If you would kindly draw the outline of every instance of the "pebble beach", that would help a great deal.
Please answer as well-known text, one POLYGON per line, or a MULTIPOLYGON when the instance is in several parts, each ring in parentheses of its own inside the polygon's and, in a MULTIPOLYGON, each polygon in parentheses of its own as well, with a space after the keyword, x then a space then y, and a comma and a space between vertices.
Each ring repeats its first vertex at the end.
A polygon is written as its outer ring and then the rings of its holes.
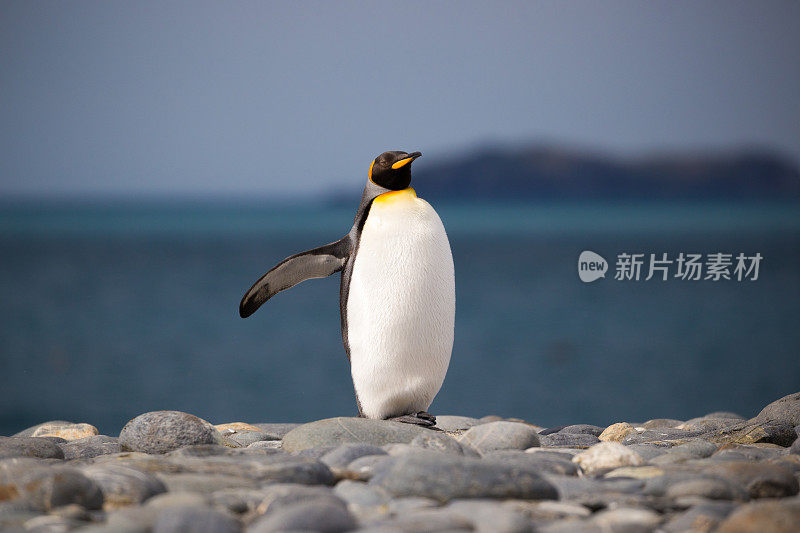
POLYGON ((81 532, 231 532, 316 531, 408 532, 461 531, 512 532, 647 532, 651 531, 790 532, 800 531, 800 439, 800 392, 771 402, 751 418, 728 412, 709 413, 690 420, 619 421, 607 427, 579 424, 545 428, 530 420, 440 415, 433 429, 387 421, 340 417, 301 424, 242 422, 214 424, 187 413, 170 411, 147 412, 129 421, 118 436, 101 435, 90 422, 49 421, 0 439, 0 531, 81 532))

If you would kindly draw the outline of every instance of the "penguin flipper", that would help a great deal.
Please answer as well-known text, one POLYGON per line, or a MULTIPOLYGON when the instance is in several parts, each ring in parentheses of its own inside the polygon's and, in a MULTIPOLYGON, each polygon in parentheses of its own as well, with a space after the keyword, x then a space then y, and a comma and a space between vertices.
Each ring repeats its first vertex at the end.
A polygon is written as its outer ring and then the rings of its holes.
POLYGON ((262 304, 279 292, 287 289, 307 279, 327 277, 341 270, 344 266, 352 250, 352 242, 349 235, 338 241, 293 255, 283 260, 265 274, 249 289, 240 302, 239 311, 241 317, 246 318, 253 314, 262 304))

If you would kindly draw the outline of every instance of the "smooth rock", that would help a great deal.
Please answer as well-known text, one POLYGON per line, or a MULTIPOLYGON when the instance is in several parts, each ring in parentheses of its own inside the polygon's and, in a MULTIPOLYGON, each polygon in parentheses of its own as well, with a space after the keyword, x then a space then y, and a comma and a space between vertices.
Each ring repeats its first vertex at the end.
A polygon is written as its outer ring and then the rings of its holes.
POLYGON ((227 439, 243 447, 249 447, 249 445, 257 442, 272 441, 274 442, 274 435, 261 431, 242 431, 244 432, 239 432, 226 436, 227 439))
POLYGON ((234 422, 228 423, 214 425, 214 428, 221 433, 233 433, 255 431, 263 431, 262 429, 256 426, 247 423, 241 422, 234 422))
POLYGON ((713 478, 699 478, 680 481, 670 485, 667 489, 666 496, 675 499, 691 496, 695 496, 705 498, 712 500, 728 500, 745 501, 749 500, 747 491, 739 485, 723 479, 713 478))
POLYGON ((502 450, 511 449, 522 450, 539 445, 538 433, 532 425, 503 421, 498 421, 479 425, 472 427, 459 437, 459 441, 470 446, 482 454, 496 450, 502 450))
POLYGON ((729 461, 713 465, 703 469, 703 473, 717 476, 739 484, 747 489, 751 498, 784 497, 798 494, 799 489, 797 480, 790 469, 774 464, 762 462, 757 463, 749 462, 729 461))
POLYGON ((741 420, 733 418, 717 418, 704 416, 704 417, 693 418, 677 426, 676 429, 681 429, 691 431, 703 431, 708 432, 725 430, 725 429, 736 426, 742 423, 741 420))
POLYGON ((340 468, 344 468, 355 460, 361 457, 373 455, 387 455, 386 451, 379 447, 367 444, 353 443, 347 443, 336 447, 323 455, 319 460, 330 467, 340 468))
POLYGON ((478 419, 464 416, 446 415, 437 415, 436 420, 436 427, 446 432, 454 432, 465 431, 474 426, 480 423, 478 419))
POLYGON ((37 508, 47 510, 74 503, 91 510, 102 508, 103 502, 103 495, 98 485, 77 469, 63 466, 53 467, 36 467, 15 477, 14 485, 18 494, 23 496, 37 508))
POLYGON ((799 439, 795 439, 795 440, 789 449, 789 453, 797 455, 800 455, 800 437, 799 439))
POLYGON ((642 424, 642 427, 646 429, 656 429, 671 428, 675 428, 684 422, 679 420, 673 419, 665 419, 652 419, 647 421, 642 424))
POLYGON ((338 533, 353 530, 359 525, 346 508, 326 502, 308 502, 284 506, 266 515, 248 528, 248 533, 265 533, 279 531, 313 531, 321 533, 338 533))
POLYGON ((783 397, 771 403, 762 409, 762 410, 753 420, 776 422, 794 427, 800 425, 800 391, 783 397))
POLYGON ((523 513, 534 520, 539 521, 544 521, 557 520, 563 518, 586 518, 591 515, 591 511, 586 507, 582 505, 570 502, 565 502, 550 500, 531 502, 519 500, 504 501, 505 506, 523 513))
POLYGON ((785 448, 776 447, 776 448, 751 445, 728 444, 715 451, 712 456, 716 460, 757 461, 781 458, 785 453, 785 448))
MULTIPOLYGON (((408 445, 413 448, 419 448, 446 453, 475 457, 481 456, 476 450, 469 445, 452 438, 443 438, 439 435, 421 434, 414 438, 408 445)), ((397 444, 397 446, 402 446, 402 444, 397 444)))
POLYGON ((585 424, 576 424, 564 426, 558 433, 575 434, 586 434, 593 435, 598 437, 604 432, 604 428, 598 426, 585 424))
POLYGON ((114 453, 118 453, 122 451, 117 438, 101 435, 96 435, 74 440, 60 445, 66 460, 91 458, 96 456, 114 453))
POLYGON ((642 443, 640 444, 633 444, 625 446, 630 450, 633 451, 640 455, 645 461, 649 461, 668 452, 670 448, 651 443, 642 443))
POLYGON ((468 458, 430 452, 415 456, 403 455, 389 463, 385 469, 379 469, 369 483, 380 486, 396 496, 422 496, 444 501, 460 498, 471 498, 475 497, 490 498, 557 499, 558 495, 554 487, 538 474, 535 468, 517 464, 509 464, 501 460, 468 458))
POLYGON ((671 518, 668 523, 663 526, 664 531, 678 533, 688 532, 699 533, 709 533, 715 530, 718 526, 737 506, 731 502, 721 502, 709 502, 693 506, 690 509, 671 518))
POLYGON ((275 436, 276 440, 281 439, 290 431, 302 425, 298 423, 254 423, 252 425, 260 429, 260 430, 275 436))
POLYGON ((444 508, 429 508, 418 510, 412 513, 406 513, 398 515, 392 520, 381 522, 372 526, 372 531, 384 533, 399 531, 404 532, 426 533, 435 532, 466 532, 474 530, 472 523, 462 516, 444 508), (375 528, 380 525, 380 529, 375 528))
POLYGON ((167 488, 171 492, 194 492, 204 494, 209 494, 221 489, 230 488, 255 488, 259 485, 253 480, 229 475, 217 474, 175 473, 177 474, 158 474, 157 476, 167 488))
POLYGON ((290 452, 296 452, 310 448, 325 446, 335 446, 346 443, 364 443, 379 446, 391 443, 408 443, 421 434, 437 435, 432 438, 450 439, 447 435, 429 430, 418 426, 396 422, 361 418, 338 417, 309 423, 296 428, 287 433, 283 439, 283 449, 290 452))
POLYGON ((82 470, 83 474, 96 483, 104 494, 104 507, 111 508, 139 504, 143 502, 154 495, 166 492, 167 488, 156 476, 147 472, 123 465, 110 463, 91 465, 82 470))
POLYGON ((729 419, 740 420, 744 420, 746 418, 736 413, 731 412, 727 411, 715 411, 704 416, 708 418, 729 419))
POLYGON ((395 457, 389 456, 388 455, 380 456, 373 455, 371 456, 364 456, 353 461, 348 465, 348 469, 358 473, 363 477, 367 479, 371 478, 375 473, 377 471, 382 468, 387 468, 388 463, 395 460, 395 457))
POLYGON ((334 487, 334 493, 349 505, 365 506, 376 506, 388 504, 391 499, 391 495, 382 488, 376 485, 370 485, 363 482, 348 480, 343 480, 334 487))
POLYGON ((598 437, 600 441, 609 442, 611 441, 616 442, 621 442, 626 437, 632 434, 636 434, 637 432, 635 428, 631 424, 624 422, 609 425, 598 437))
POLYGON ((721 533, 749 533, 753 532, 786 533, 797 533, 800 522, 800 501, 794 499, 790 501, 778 501, 756 502, 742 506, 735 510, 727 519, 722 522, 716 532, 721 533))
POLYGON ((560 453, 561 457, 547 456, 543 454, 533 454, 518 450, 499 450, 487 453, 484 457, 495 461, 499 461, 511 465, 517 465, 521 467, 534 469, 540 473, 573 476, 577 476, 580 471, 579 467, 571 461, 570 457, 560 453))
POLYGON ((282 441, 278 440, 268 440, 266 441, 257 441, 252 443, 247 446, 248 449, 265 449, 282 450, 282 441))
POLYGON ((73 424, 55 423, 39 425, 32 433, 31 437, 56 437, 65 439, 67 441, 72 441, 100 434, 97 428, 89 424, 83 423, 73 424))
POLYGON ((226 510, 232 513, 238 514, 253 513, 265 498, 265 493, 260 489, 244 489, 230 488, 215 491, 207 497, 212 505, 226 510))
POLYGON ((177 507, 203 507, 207 505, 209 500, 207 495, 195 492, 168 492, 155 495, 144 502, 144 507, 155 509, 163 509, 177 507))
POLYGON ((348 507, 345 501, 338 497, 330 487, 324 486, 312 486, 289 483, 278 483, 263 486, 261 490, 264 494, 264 498, 255 511, 260 515, 267 514, 291 505, 323 502, 344 508, 348 507))
POLYGON ((413 497, 400 497, 392 498, 388 504, 388 511, 393 515, 411 513, 421 509, 428 509, 441 506, 441 502, 438 501, 431 498, 412 496, 413 497))
POLYGON ((664 470, 655 466, 637 466, 635 467, 623 467, 615 469, 605 474, 603 478, 612 478, 619 477, 637 479, 648 479, 665 475, 664 470))
POLYGON ((447 504, 441 511, 468 521, 475 531, 499 533, 528 533, 534 531, 532 523, 525 514, 501 502, 490 500, 454 500, 447 504))
POLYGON ((120 433, 119 441, 123 450, 138 451, 153 454, 162 454, 186 446, 198 444, 216 444, 220 442, 221 436, 211 424, 193 415, 177 411, 156 411, 142 414, 128 422, 120 433))
POLYGON ((593 473, 604 470, 614 469, 626 466, 638 466, 644 463, 643 459, 636 453, 628 449, 623 445, 617 442, 611 441, 606 441, 595 445, 583 452, 575 456, 572 460, 578 464, 585 473, 593 473))
POLYGON ((783 447, 789 447, 798 437, 792 425, 779 421, 762 420, 758 418, 743 422, 733 420, 734 424, 723 429, 706 433, 701 438, 722 444, 730 443, 745 444, 768 443, 776 444, 783 447))
POLYGON ((217 510, 199 507, 168 508, 158 514, 153 529, 153 533, 240 533, 241 525, 235 518, 217 510))
POLYGON ((591 522, 599 526, 605 531, 651 531, 659 525, 661 521, 660 515, 649 509, 642 508, 621 507, 601 511, 592 516, 591 522))
POLYGON ((77 520, 58 516, 45 515, 32 518, 24 523, 25 532, 40 533, 65 533, 86 524, 77 520))
POLYGON ((581 433, 566 433, 558 432, 553 434, 543 435, 539 434, 539 439, 541 447, 561 447, 588 448, 600 442, 599 438, 591 434, 581 433))
POLYGON ((27 457, 64 459, 64 454, 59 445, 45 438, 21 437, 0 437, 0 459, 18 457, 27 457))
POLYGON ((68 426, 76 423, 68 421, 60 420, 54 420, 52 421, 48 421, 25 429, 13 435, 13 437, 32 437, 35 432, 41 427, 46 426, 68 426))

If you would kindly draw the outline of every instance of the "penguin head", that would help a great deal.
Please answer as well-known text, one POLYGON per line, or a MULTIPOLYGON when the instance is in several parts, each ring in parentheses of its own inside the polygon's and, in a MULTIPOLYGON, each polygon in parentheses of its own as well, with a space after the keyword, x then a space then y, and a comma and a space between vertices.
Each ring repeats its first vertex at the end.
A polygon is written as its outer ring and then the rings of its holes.
POLYGON ((409 187, 411 180, 411 164, 414 160, 422 155, 421 152, 408 153, 403 151, 387 151, 375 158, 370 166, 369 175, 369 180, 378 185, 386 189, 393 190, 402 190, 409 187))

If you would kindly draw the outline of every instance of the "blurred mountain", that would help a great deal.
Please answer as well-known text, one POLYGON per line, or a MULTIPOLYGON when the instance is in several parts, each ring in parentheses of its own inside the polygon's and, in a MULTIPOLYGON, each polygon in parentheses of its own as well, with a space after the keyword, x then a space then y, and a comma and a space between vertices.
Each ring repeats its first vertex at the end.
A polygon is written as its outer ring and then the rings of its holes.
POLYGON ((425 198, 433 200, 486 200, 571 199, 751 199, 800 198, 800 172, 794 161, 765 150, 747 150, 713 153, 668 153, 642 158, 621 159, 598 153, 545 146, 531 146, 517 149, 487 148, 467 153, 459 157, 422 166, 415 171, 413 184, 425 198))

